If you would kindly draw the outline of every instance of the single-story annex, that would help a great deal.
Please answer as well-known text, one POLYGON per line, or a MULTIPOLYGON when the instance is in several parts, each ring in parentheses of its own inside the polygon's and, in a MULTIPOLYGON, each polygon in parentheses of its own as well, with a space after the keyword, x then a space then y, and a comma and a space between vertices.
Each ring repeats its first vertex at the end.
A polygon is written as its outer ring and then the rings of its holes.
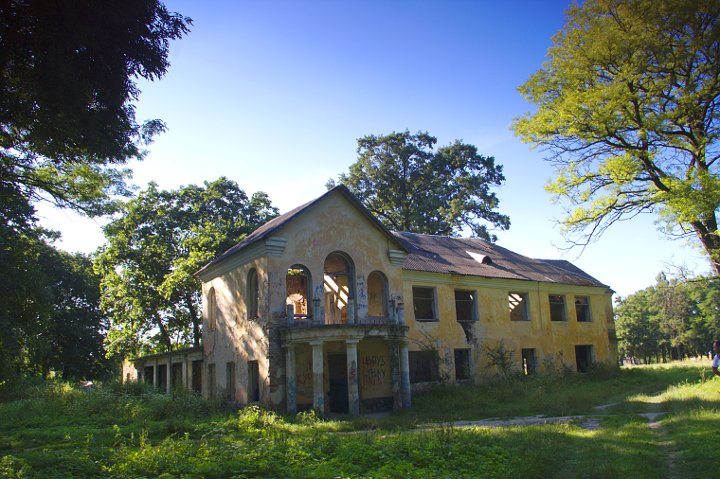
POLYGON ((528 374, 544 369, 569 368, 584 371, 597 361, 616 365, 617 353, 610 288, 566 261, 532 259, 483 240, 388 231, 344 186, 337 186, 318 198, 272 220, 200 270, 203 302, 203 347, 138 358, 123 373, 125 379, 145 380, 169 390, 174 384, 196 389, 206 397, 221 397, 241 405, 256 402, 290 412, 312 408, 321 413, 357 414, 411 407, 412 391, 437 382, 479 382, 498 373, 498 367, 528 374), (490 357, 504 356, 504 363, 490 357))

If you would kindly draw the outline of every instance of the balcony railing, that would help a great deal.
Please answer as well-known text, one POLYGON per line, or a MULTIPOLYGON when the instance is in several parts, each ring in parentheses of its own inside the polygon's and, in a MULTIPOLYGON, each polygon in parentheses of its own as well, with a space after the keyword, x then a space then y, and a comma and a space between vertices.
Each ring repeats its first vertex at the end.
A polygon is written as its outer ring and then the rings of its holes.
POLYGON ((315 318, 307 314, 294 313, 294 309, 292 305, 288 305, 285 320, 285 325, 292 328, 299 327, 337 326, 377 325, 387 325, 400 324, 396 318, 387 316, 369 316, 362 318, 349 317, 344 320, 327 316, 324 318, 315 318))

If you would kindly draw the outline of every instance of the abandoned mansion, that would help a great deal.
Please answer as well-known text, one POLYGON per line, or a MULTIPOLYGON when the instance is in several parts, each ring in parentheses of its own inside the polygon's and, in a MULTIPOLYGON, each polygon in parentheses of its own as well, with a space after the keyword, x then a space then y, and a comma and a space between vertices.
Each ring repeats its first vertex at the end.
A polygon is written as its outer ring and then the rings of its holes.
POLYGON ((124 378, 148 381, 162 388, 182 386, 200 391, 206 397, 224 398, 237 404, 258 403, 289 412, 312 408, 319 412, 356 414, 410 407, 413 390, 440 382, 479 382, 509 370, 529 374, 545 369, 568 368, 584 371, 595 362, 616 363, 617 352, 611 299, 612 290, 567 261, 531 259, 483 240, 426 235, 389 231, 343 186, 338 186, 314 200, 272 220, 205 266, 197 274, 202 282, 203 316, 202 346, 134 359, 123 371, 124 378))

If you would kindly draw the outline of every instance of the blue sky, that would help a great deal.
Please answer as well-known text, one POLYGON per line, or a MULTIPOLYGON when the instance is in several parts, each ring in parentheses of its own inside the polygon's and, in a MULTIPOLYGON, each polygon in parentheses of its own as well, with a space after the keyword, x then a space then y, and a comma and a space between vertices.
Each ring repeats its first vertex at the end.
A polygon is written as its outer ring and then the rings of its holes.
MULTIPOLYGON (((144 188, 152 179, 165 189, 214 179, 223 175, 235 180, 248 194, 263 189, 282 213, 325 192, 325 181, 345 171, 356 159, 356 141, 360 136, 398 131, 428 131, 444 146, 457 138, 477 146, 481 154, 492 156, 505 168, 506 184, 498 190, 501 211, 511 217, 511 230, 498 233, 498 244, 531 257, 568 259, 624 296, 649 285, 661 270, 674 272, 679 265, 699 275, 709 269, 698 247, 662 236, 650 215, 617 225, 585 250, 558 251, 565 243, 556 225, 564 210, 542 189, 553 173, 539 152, 520 142, 509 129, 512 119, 532 109, 516 90, 542 64, 552 36, 562 27, 567 1, 282 1, 252 1, 166 1, 166 6, 195 20, 188 36, 171 44, 171 67, 163 80, 141 84, 142 94, 137 105, 137 119, 162 118, 170 128, 149 147, 146 161, 132 164, 135 183, 144 188)), ((99 223, 42 207, 43 224, 63 231, 61 247, 73 251, 94 251, 103 241, 99 223)))

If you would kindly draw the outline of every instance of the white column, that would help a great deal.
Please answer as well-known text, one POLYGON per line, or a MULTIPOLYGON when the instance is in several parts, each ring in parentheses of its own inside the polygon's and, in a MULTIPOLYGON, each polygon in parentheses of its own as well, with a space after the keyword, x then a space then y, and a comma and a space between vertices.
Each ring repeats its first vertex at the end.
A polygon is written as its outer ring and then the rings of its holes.
POLYGON ((286 347, 286 408, 287 412, 293 414, 297 412, 296 387, 296 376, 295 353, 295 346, 291 344, 286 347))
POLYGON ((346 340, 347 373, 348 381, 348 396, 349 414, 355 415, 359 415, 359 392, 358 381, 357 352, 358 339, 351 340, 346 340))
POLYGON ((323 354, 323 341, 321 340, 309 342, 312 348, 313 366, 313 407, 320 415, 324 414, 324 369, 323 354))
POLYGON ((400 344, 400 364, 401 386, 402 407, 406 409, 411 407, 411 392, 409 368, 409 352, 407 343, 404 342, 400 344))

